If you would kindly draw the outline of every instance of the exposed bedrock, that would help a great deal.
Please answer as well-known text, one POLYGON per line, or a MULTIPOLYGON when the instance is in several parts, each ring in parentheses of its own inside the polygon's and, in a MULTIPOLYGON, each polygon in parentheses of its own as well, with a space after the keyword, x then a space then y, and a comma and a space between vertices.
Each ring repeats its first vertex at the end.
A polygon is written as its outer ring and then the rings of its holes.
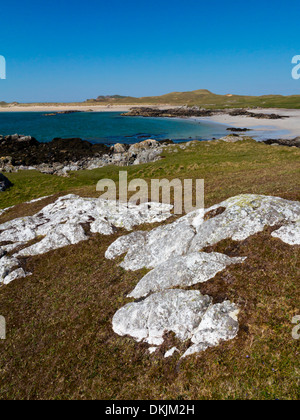
MULTIPOLYGON (((192 340, 184 356, 202 351, 221 342, 235 338, 239 330, 238 317, 239 307, 233 302, 213 303, 211 297, 202 295, 197 291, 187 289, 191 286, 211 280, 224 269, 232 265, 245 263, 245 255, 233 258, 216 252, 203 252, 204 248, 214 245, 225 239, 242 241, 270 226, 274 227, 272 237, 292 246, 300 246, 300 203, 273 197, 257 195, 241 195, 227 200, 206 210, 201 209, 190 213, 172 223, 164 225, 149 231, 135 231, 119 238, 106 250, 106 258, 111 259, 124 255, 121 265, 124 269, 133 271, 145 268, 150 270, 138 283, 128 295, 140 301, 130 303, 117 311, 113 319, 113 328, 119 335, 129 335, 139 341, 143 340, 152 346, 151 351, 162 344, 164 333, 172 332, 181 340, 192 340)), ((117 228, 131 230, 136 226, 147 223, 163 222, 171 216, 171 206, 157 203, 149 203, 139 206, 125 204, 91 198, 83 198, 73 194, 60 198, 33 216, 18 218, 0 225, 0 283, 7 284, 27 276, 22 263, 22 258, 41 254, 86 240, 94 233, 109 235, 115 232, 117 228)), ((167 356, 175 355, 179 352, 173 349, 167 350, 167 356)))
MULTIPOLYGON (((229 238, 236 241, 242 241, 255 234, 263 231, 266 226, 281 226, 272 233, 273 237, 281 240, 290 245, 300 245, 300 203, 273 197, 254 195, 241 195, 227 200, 204 211, 197 210, 168 225, 159 227, 149 232, 137 231, 117 239, 107 250, 106 257, 112 259, 118 256, 125 255, 121 265, 125 270, 152 269, 138 283, 129 296, 137 299, 146 298, 140 302, 130 303, 117 312, 113 320, 114 331, 120 335, 129 335, 139 341, 143 340, 152 345, 162 345, 164 333, 173 331, 180 340, 190 339, 193 343, 184 354, 185 356, 202 351, 223 341, 235 338, 239 330, 237 316, 239 309, 234 303, 228 301, 213 306, 211 299, 195 291, 182 290, 173 288, 187 287, 213 279, 217 274, 232 264, 241 264, 247 259, 243 257, 232 258, 218 253, 204 253, 202 249, 229 238)), ((152 346, 150 352, 156 351, 152 346)), ((171 357, 168 350, 166 356, 171 357)))
POLYGON ((36 215, 15 219, 0 225, 0 243, 2 255, 0 265, 3 269, 0 273, 0 283, 8 283, 18 277, 23 277, 24 272, 16 271, 19 267, 17 258, 43 254, 49 251, 57 249, 86 240, 94 233, 109 235, 115 232, 116 228, 124 228, 129 231, 138 224, 161 222, 171 216, 170 211, 172 206, 155 203, 146 203, 140 206, 131 205, 127 206, 125 204, 93 198, 84 198, 74 195, 69 195, 60 198, 44 208, 36 215), (4 256, 8 252, 15 252, 11 263, 9 257, 4 256))
POLYGON ((211 110, 211 109, 200 108, 196 106, 192 107, 183 106, 178 108, 163 109, 147 107, 135 107, 131 108, 129 112, 122 114, 123 116, 132 117, 130 116, 155 117, 182 118, 185 117, 208 117, 219 114, 223 114, 233 116, 242 116, 254 118, 259 119, 279 119, 288 118, 288 117, 276 114, 260 113, 251 112, 247 110, 243 109, 222 110, 222 109, 211 110))
POLYGON ((126 166, 146 163, 158 160, 163 150, 170 141, 163 141, 159 142, 153 139, 149 139, 133 145, 117 144, 111 147, 104 144, 94 144, 77 138, 65 139, 57 138, 48 143, 40 143, 35 138, 28 136, 20 136, 16 134, 12 136, 0 137, 0 170, 7 172, 14 172, 20 170, 24 170, 35 169, 43 173, 64 176, 70 171, 75 171, 87 169, 94 169, 110 165, 126 166))
POLYGON ((122 336, 129 335, 139 341, 144 341, 151 345, 160 346, 164 340, 163 336, 167 332, 174 332, 177 338, 183 341, 190 339, 193 343, 183 357, 216 345, 222 340, 226 341, 234 338, 238 332, 239 326, 237 319, 238 307, 227 301, 220 304, 212 305, 212 299, 208 296, 203 296, 199 291, 189 291, 176 289, 153 294, 142 302, 135 302, 127 304, 116 313, 113 319, 113 328, 116 333, 122 336))

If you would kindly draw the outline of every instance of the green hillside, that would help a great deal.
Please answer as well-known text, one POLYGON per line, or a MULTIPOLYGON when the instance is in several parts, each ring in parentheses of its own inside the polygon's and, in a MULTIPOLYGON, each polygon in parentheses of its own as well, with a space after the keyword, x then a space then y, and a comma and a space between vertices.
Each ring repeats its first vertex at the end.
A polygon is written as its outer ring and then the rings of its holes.
POLYGON ((251 107, 274 108, 281 108, 300 109, 300 95, 286 96, 277 95, 253 96, 246 96, 227 94, 229 95, 219 95, 202 89, 188 92, 174 92, 160 96, 143 97, 139 98, 129 97, 121 97, 117 95, 104 97, 105 96, 100 96, 96 99, 86 101, 91 104, 136 104, 140 105, 144 104, 163 105, 179 105, 196 106, 213 109, 220 108, 247 108, 251 107))
POLYGON ((138 105, 136 106, 150 105, 191 106, 197 106, 201 108, 214 109, 239 108, 273 108, 300 109, 300 95, 285 96, 279 95, 251 96, 233 95, 234 94, 222 95, 215 94, 207 90, 202 89, 198 90, 185 92, 174 92, 159 96, 140 97, 140 98, 130 96, 112 95, 101 95, 94 99, 88 99, 84 102, 60 103, 56 102, 40 103, 35 102, 29 103, 20 103, 16 102, 9 104, 5 102, 0 102, 0 107, 8 107, 12 105, 17 105, 22 107, 35 106, 79 106, 83 105, 92 107, 96 105, 101 105, 105 106, 112 105, 138 105))

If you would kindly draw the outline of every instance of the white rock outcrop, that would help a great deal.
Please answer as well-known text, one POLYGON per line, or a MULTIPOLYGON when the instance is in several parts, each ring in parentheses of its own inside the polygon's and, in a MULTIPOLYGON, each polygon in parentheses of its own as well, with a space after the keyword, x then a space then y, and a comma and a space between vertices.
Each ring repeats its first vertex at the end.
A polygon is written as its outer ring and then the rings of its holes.
POLYGON ((198 228, 203 222, 204 214, 204 210, 198 210, 183 217, 171 224, 156 228, 149 232, 135 232, 127 236, 118 238, 108 249, 105 255, 107 259, 113 259, 117 256, 127 253, 121 265, 125 270, 137 270, 143 268, 153 268, 173 257, 185 256, 188 252, 190 243, 195 236, 198 228))
MULTIPOLYGON (((152 223, 164 221, 171 216, 170 210, 173 206, 156 203, 146 203, 139 206, 125 204, 93 198, 84 198, 74 195, 69 195, 60 198, 53 203, 45 207, 36 215, 15 219, 0 225, 0 243, 6 243, 2 248, 4 252, 12 252, 20 247, 24 248, 14 255, 14 260, 18 257, 38 255, 69 245, 78 243, 88 239, 91 233, 100 233, 104 235, 109 235, 115 232, 116 228, 123 228, 130 231, 134 226, 146 223, 152 223), (34 244, 28 245, 33 240, 34 244)), ((8 263, 6 259, 0 258, 0 267, 3 266, 3 273, 7 272, 6 267, 8 263)), ((0 274, 0 282, 4 282, 5 276, 0 274)), ((18 271, 19 276, 23 276, 24 272, 18 271)))
POLYGON ((190 249, 194 251, 198 251, 207 246, 214 245, 222 240, 231 238, 236 241, 242 241, 255 234, 263 231, 266 226, 274 226, 278 224, 287 224, 294 222, 300 218, 300 203, 292 201, 285 200, 281 198, 257 195, 243 195, 231 198, 215 206, 211 207, 208 211, 212 211, 218 208, 225 208, 224 212, 204 222, 200 227, 190 245, 190 249))
POLYGON ((146 296, 152 293, 180 286, 191 286, 196 284, 205 282, 215 277, 217 273, 225 269, 227 265, 242 263, 247 258, 231 258, 223 254, 217 253, 203 253, 193 253, 179 257, 174 257, 157 266, 140 280, 134 290, 130 293, 128 297, 132 297, 138 299, 146 296))
POLYGON ((138 341, 144 341, 153 346, 161 345, 164 341, 163 337, 166 332, 174 332, 177 338, 183 341, 191 339, 193 344, 187 351, 184 356, 188 355, 218 344, 222 340, 226 341, 234 338, 238 334, 239 326, 236 316, 238 309, 235 305, 227 301, 220 304, 212 305, 212 299, 208 296, 203 296, 199 291, 173 290, 169 290, 163 292, 155 293, 141 302, 137 302, 129 303, 118 311, 113 318, 113 328, 115 332, 121 336, 129 335, 133 337, 138 341))
POLYGON ((20 267, 20 263, 19 262, 16 258, 12 257, 6 256, 2 249, 0 249, 0 284, 2 284, 6 285, 18 278, 21 278, 26 276, 26 274, 24 270, 20 267))
POLYGON ((282 240, 284 242, 290 245, 300 245, 300 219, 294 223, 284 226, 277 230, 272 233, 273 238, 278 238, 282 240))
POLYGON ((177 352, 179 352, 179 350, 175 347, 172 348, 165 353, 164 357, 166 358, 171 357, 177 352))
POLYGON ((193 345, 185 352, 184 356, 205 350, 209 347, 217 345, 220 341, 233 339, 238 331, 237 306, 227 301, 213 306, 209 298, 201 296, 198 291, 168 290, 177 287, 185 287, 204 282, 215 277, 215 275, 229 265, 243 262, 246 258, 231 258, 222 254, 201 252, 205 247, 214 245, 223 240, 230 238, 236 241, 241 241, 263 230, 267 226, 284 225, 271 235, 291 245, 300 244, 299 226, 300 212, 300 203, 273 197, 254 195, 241 195, 227 200, 205 211, 199 210, 193 212, 171 224, 159 227, 149 232, 137 232, 118 238, 107 250, 106 257, 112 259, 125 254, 121 266, 127 270, 136 270, 145 268, 153 269, 142 278, 129 296, 138 299, 150 295, 144 301, 128 304, 117 312, 113 321, 114 331, 121 335, 129 335, 139 341, 143 340, 152 345, 160 345, 163 341, 163 334, 168 331, 173 331, 180 340, 191 339, 193 345))
POLYGON ((229 199, 206 210, 206 214, 213 212, 220 208, 223 212, 205 221, 203 209, 188 214, 170 225, 159 227, 147 233, 143 232, 136 232, 131 235, 117 239, 107 250, 106 257, 112 259, 120 255, 127 253, 121 266, 128 270, 135 270, 143 268, 153 268, 171 258, 182 256, 193 252, 197 252, 208 246, 214 245, 222 240, 231 238, 236 241, 242 241, 255 234, 264 230, 265 226, 274 226, 279 224, 291 225, 291 229, 296 228, 295 222, 300 219, 300 203, 286 200, 280 198, 256 195, 241 195, 229 199))

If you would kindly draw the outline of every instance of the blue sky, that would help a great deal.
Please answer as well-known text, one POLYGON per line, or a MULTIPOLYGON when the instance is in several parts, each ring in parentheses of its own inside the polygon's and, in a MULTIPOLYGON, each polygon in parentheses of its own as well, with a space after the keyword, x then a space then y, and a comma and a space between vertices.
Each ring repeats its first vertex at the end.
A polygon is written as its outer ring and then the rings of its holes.
POLYGON ((300 54, 300 35, 299 28, 300 2, 293 0, 218 1, 186 0, 159 1, 105 0, 69 1, 11 0, 2 3, 0 9, 1 22, 0 55, 5 56, 7 64, 7 80, 0 80, 0 100, 25 102, 42 101, 79 101, 105 94, 117 94, 139 96, 158 95, 174 91, 185 91, 205 88, 220 94, 231 93, 261 95, 270 93, 287 94, 300 94, 300 80, 296 81, 291 78, 292 57, 300 54))

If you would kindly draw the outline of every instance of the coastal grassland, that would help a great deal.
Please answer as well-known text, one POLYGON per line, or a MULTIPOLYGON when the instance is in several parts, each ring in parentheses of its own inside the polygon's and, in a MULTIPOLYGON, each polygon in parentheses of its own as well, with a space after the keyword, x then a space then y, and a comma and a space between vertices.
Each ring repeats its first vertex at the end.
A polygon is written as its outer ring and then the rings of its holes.
MULTIPOLYGON (((134 103, 130 97, 130 103, 156 105, 165 105, 163 104, 178 105, 197 106, 202 108, 211 109, 242 108, 254 108, 258 107, 263 108, 275 108, 298 109, 300 108, 300 95, 286 96, 276 95, 254 96, 230 95, 218 95, 206 90, 195 90, 197 91, 185 92, 175 92, 160 96, 139 98, 134 103)), ((126 102, 126 99, 116 101, 120 104, 126 102)))
MULTIPOLYGON (((153 355, 149 355, 146 346, 129 338, 120 337, 113 333, 111 323, 114 313, 130 299, 126 297, 146 271, 127 272, 118 266, 119 261, 107 261, 104 256, 106 248, 125 231, 119 231, 112 236, 93 235, 88 241, 24 260, 23 265, 34 274, 0 289, 0 313, 7 318, 7 340, 0 342, 0 399, 175 399, 299 399, 299 342, 292 338, 292 317, 299 314, 299 271, 300 267, 299 246, 292 247, 270 236, 272 228, 267 228, 262 232, 242 242, 226 240, 206 250, 223 252, 231 256, 247 256, 246 263, 229 267, 207 283, 191 287, 212 296, 216 303, 230 298, 240 306, 240 331, 237 338, 201 353, 181 360, 177 354, 169 359, 163 359, 164 349, 174 344, 184 347, 187 343, 179 344, 172 334, 166 335, 166 345, 153 355)), ((10 212, 0 218, 0 222, 22 215, 32 214, 59 195, 72 192, 87 196, 96 195, 95 184, 100 178, 111 178, 117 181, 119 169, 128 169, 129 178, 204 178, 206 185, 206 206, 215 204, 226 198, 242 193, 252 193, 274 195, 293 200, 300 200, 299 177, 299 149, 267 146, 249 140, 233 144, 220 142, 200 142, 182 150, 177 146, 166 150, 162 161, 128 168, 107 167, 98 170, 73 173, 69 178, 57 178, 32 172, 8 174, 15 186, 1 195, 1 208, 17 204, 10 212), (53 197, 27 206, 20 202, 55 193, 53 197)), ((145 225, 136 229, 150 229, 155 226, 145 225)))
MULTIPOLYGON (((54 106, 65 106, 69 107, 76 106, 89 106, 92 110, 93 106, 136 105, 151 105, 194 106, 210 109, 243 108, 273 108, 296 109, 300 109, 300 95, 293 95, 289 96, 275 95, 254 96, 232 95, 234 94, 222 95, 214 94, 208 90, 200 89, 200 90, 181 92, 174 92, 158 96, 143 97, 117 96, 101 96, 96 99, 91 99, 84 102, 70 103, 41 103, 17 104, 25 109, 29 107, 54 106)), ((11 105, 7 104, 1 106, 6 109, 11 105)))
MULTIPOLYGON (((41 197, 56 194, 77 193, 89 196, 97 196, 96 185, 99 180, 105 178, 113 179, 118 185, 119 171, 128 170, 128 180, 139 178, 145 179, 150 184, 151 179, 173 178, 186 179, 205 179, 206 205, 208 206, 234 195, 246 193, 277 195, 290 199, 300 199, 299 184, 299 174, 300 166, 299 159, 300 153, 299 149, 280 146, 272 147, 249 139, 238 143, 226 143, 221 141, 201 142, 195 142, 184 150, 178 145, 166 148, 162 155, 162 160, 144 165, 140 165, 125 167, 109 166, 94 170, 73 172, 66 178, 42 174, 35 171, 21 171, 17 173, 5 174, 15 186, 0 195, 0 209, 23 203, 41 197)), ((7 214, 13 215, 12 211, 7 214)))

